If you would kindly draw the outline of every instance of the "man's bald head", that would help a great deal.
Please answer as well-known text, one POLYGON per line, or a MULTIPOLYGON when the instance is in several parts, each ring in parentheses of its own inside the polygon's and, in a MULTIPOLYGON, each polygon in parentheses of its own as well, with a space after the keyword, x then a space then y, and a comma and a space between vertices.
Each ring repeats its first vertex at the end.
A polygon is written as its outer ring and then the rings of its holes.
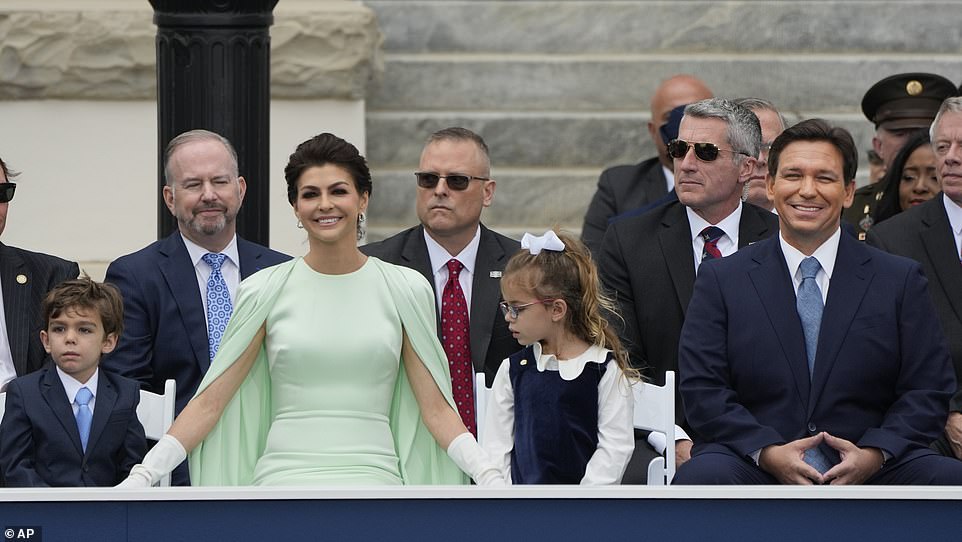
POLYGON ((693 103, 713 97, 713 93, 704 82, 693 76, 685 74, 680 74, 668 78, 661 82, 652 97, 650 107, 651 119, 648 123, 649 134, 658 151, 659 159, 663 165, 672 168, 673 164, 672 160, 668 157, 665 143, 661 139, 658 129, 667 121, 672 109, 679 106, 693 103))

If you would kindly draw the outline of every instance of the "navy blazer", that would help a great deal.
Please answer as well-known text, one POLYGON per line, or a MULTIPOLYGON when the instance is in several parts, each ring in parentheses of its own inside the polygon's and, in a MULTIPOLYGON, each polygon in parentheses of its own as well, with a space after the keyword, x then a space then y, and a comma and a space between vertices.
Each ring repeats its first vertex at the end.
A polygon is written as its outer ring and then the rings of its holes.
MULTIPOLYGON (((485 371, 487 388, 491 386, 502 361, 522 348, 512 336, 498 306, 501 299, 500 276, 509 258, 521 249, 519 242, 497 233, 481 225, 479 245, 472 285, 471 305, 469 313, 470 327, 470 348, 473 365, 476 372, 485 371)), ((362 252, 387 262, 415 269, 425 277, 434 289, 436 284, 424 236, 424 227, 419 225, 399 233, 387 239, 361 247, 362 252)), ((438 329, 440 339, 440 324, 438 329)))
POLYGON ((0 244, 0 281, 2 285, 3 303, 8 339, 16 374, 22 376, 40 369, 48 358, 40 339, 40 330, 45 328, 46 323, 40 313, 40 305, 49 290, 63 281, 79 277, 79 264, 56 257, 0 244))
POLYGON ((723 259, 707 262, 700 268, 681 335, 679 354, 680 388, 689 422, 708 443, 723 444, 742 457, 770 445, 782 444, 824 431, 864 447, 875 447, 890 453, 896 463, 911 452, 925 449, 941 433, 947 414, 947 404, 956 386, 946 342, 927 291, 926 282, 918 263, 868 247, 847 235, 842 235, 821 324, 813 375, 810 380, 802 327, 797 313, 795 292, 777 236, 757 243, 723 259))
POLYGON ((146 450, 144 430, 137 417, 136 409, 140 399, 140 390, 138 382, 100 370, 93 416, 86 453, 82 449, 75 416, 55 367, 51 364, 41 370, 11 381, 7 389, 5 414, 0 425, 0 467, 8 487, 54 487, 113 486, 126 478, 131 468, 142 460, 146 450))
MULTIPOLYGON (((177 384, 176 412, 180 412, 195 393, 210 364, 206 317, 194 267, 180 233, 176 232, 136 252, 119 258, 108 266, 105 280, 119 287, 124 301, 124 330, 115 350, 102 358, 102 367, 141 382, 144 388, 155 393, 162 393, 166 379, 174 379, 177 384)), ((241 279, 261 269, 289 260, 288 256, 237 237, 241 279)))

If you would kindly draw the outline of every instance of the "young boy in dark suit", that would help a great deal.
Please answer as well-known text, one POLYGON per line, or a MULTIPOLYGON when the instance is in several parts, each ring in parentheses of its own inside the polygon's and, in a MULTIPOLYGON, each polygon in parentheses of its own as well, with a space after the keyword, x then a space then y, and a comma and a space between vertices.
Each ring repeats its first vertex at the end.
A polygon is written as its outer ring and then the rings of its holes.
POLYGON ((146 450, 146 439, 136 411, 140 396, 138 382, 98 369, 101 356, 113 350, 122 331, 123 317, 122 299, 115 287, 84 277, 63 282, 48 293, 41 308, 47 327, 40 332, 42 343, 55 362, 55 366, 48 364, 40 370, 11 381, 7 387, 6 408, 0 427, 0 470, 8 487, 66 486, 113 486, 124 479, 133 465, 141 461, 146 450))

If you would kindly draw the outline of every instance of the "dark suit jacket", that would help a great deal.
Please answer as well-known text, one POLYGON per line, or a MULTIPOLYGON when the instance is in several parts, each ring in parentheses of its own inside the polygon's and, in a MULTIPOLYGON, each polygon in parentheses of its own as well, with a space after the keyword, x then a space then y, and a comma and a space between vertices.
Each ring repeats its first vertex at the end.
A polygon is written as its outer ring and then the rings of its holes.
MULTIPOLYGON (((501 300, 500 275, 492 278, 491 273, 503 271, 508 259, 521 249, 519 242, 497 233, 481 225, 480 239, 472 286, 470 314, 470 350, 475 371, 485 371, 486 384, 489 388, 502 361, 522 348, 512 336, 498 306, 501 300)), ((435 281, 425 240, 423 226, 419 225, 399 233, 387 239, 361 247, 362 252, 387 262, 418 270, 435 289, 435 281)))
MULTIPOLYGON (((110 264, 106 273, 106 281, 115 284, 121 291, 124 301, 124 330, 116 349, 101 360, 104 368, 141 382, 144 389, 162 394, 166 379, 174 379, 177 384, 176 410, 178 414, 194 394, 210 364, 208 338, 204 307, 194 269, 180 232, 175 233, 136 252, 119 258, 110 264)), ((261 269, 286 261, 290 257, 237 237, 241 279, 261 269)))
POLYGON ((664 196, 668 193, 665 176, 657 156, 634 165, 621 165, 606 169, 601 173, 596 190, 587 210, 582 229, 582 240, 593 254, 598 254, 606 231, 609 226, 609 219, 623 213, 639 208, 664 196))
MULTIPOLYGON (((614 222, 606 235, 599 259, 599 269, 604 285, 614 296, 624 320, 623 339, 627 344, 633 365, 641 368, 657 384, 663 384, 665 372, 669 370, 677 371, 678 341, 695 280, 694 258, 686 207, 676 201, 652 210, 646 214, 614 222)), ((746 203, 743 207, 739 228, 739 249, 772 235, 779 229, 775 214, 746 203)), ((679 422, 683 420, 683 410, 679 407, 676 411, 679 422)))
POLYGON ((0 243, 0 283, 2 283, 3 305, 9 343, 17 376, 22 376, 40 369, 48 357, 38 335, 46 324, 40 313, 40 305, 49 290, 64 280, 77 278, 80 272, 77 264, 57 257, 7 246, 0 243))
POLYGON ((6 409, 0 428, 0 466, 7 485, 11 487, 64 486, 113 486, 126 478, 132 466, 142 461, 146 449, 144 430, 137 417, 136 409, 140 399, 140 390, 137 382, 100 370, 93 416, 86 453, 82 447, 75 417, 63 386, 54 366, 50 364, 43 369, 12 381, 7 388, 6 409))
POLYGON ((797 313, 795 291, 777 237, 762 241, 731 256, 701 265, 679 346, 680 387, 689 422, 710 446, 722 444, 742 457, 769 445, 786 443, 824 431, 864 447, 876 447, 891 454, 896 463, 911 453, 922 451, 942 432, 949 398, 955 387, 947 346, 926 288, 926 282, 918 263, 868 247, 848 235, 842 235, 822 319, 813 376, 810 380, 802 327, 797 313))
MULTIPOLYGON (((901 213, 872 227, 867 236, 867 243, 889 252, 910 258, 920 263, 929 283, 929 291, 948 341, 957 381, 962 383, 962 267, 941 195, 917 207, 901 213)), ((962 389, 953 398, 949 406, 952 411, 962 412, 962 389)))

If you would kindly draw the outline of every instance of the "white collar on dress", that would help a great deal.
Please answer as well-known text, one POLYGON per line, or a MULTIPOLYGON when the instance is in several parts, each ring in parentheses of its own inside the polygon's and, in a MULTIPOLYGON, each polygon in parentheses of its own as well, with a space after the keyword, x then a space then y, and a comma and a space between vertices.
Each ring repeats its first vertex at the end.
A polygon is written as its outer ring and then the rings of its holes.
POLYGON ((592 362, 604 364, 607 358, 609 350, 596 345, 591 346, 577 357, 566 360, 558 360, 556 356, 552 354, 542 354, 540 343, 537 342, 532 345, 538 371, 543 372, 546 370, 558 370, 563 380, 568 381, 574 380, 580 376, 587 362, 592 362))

